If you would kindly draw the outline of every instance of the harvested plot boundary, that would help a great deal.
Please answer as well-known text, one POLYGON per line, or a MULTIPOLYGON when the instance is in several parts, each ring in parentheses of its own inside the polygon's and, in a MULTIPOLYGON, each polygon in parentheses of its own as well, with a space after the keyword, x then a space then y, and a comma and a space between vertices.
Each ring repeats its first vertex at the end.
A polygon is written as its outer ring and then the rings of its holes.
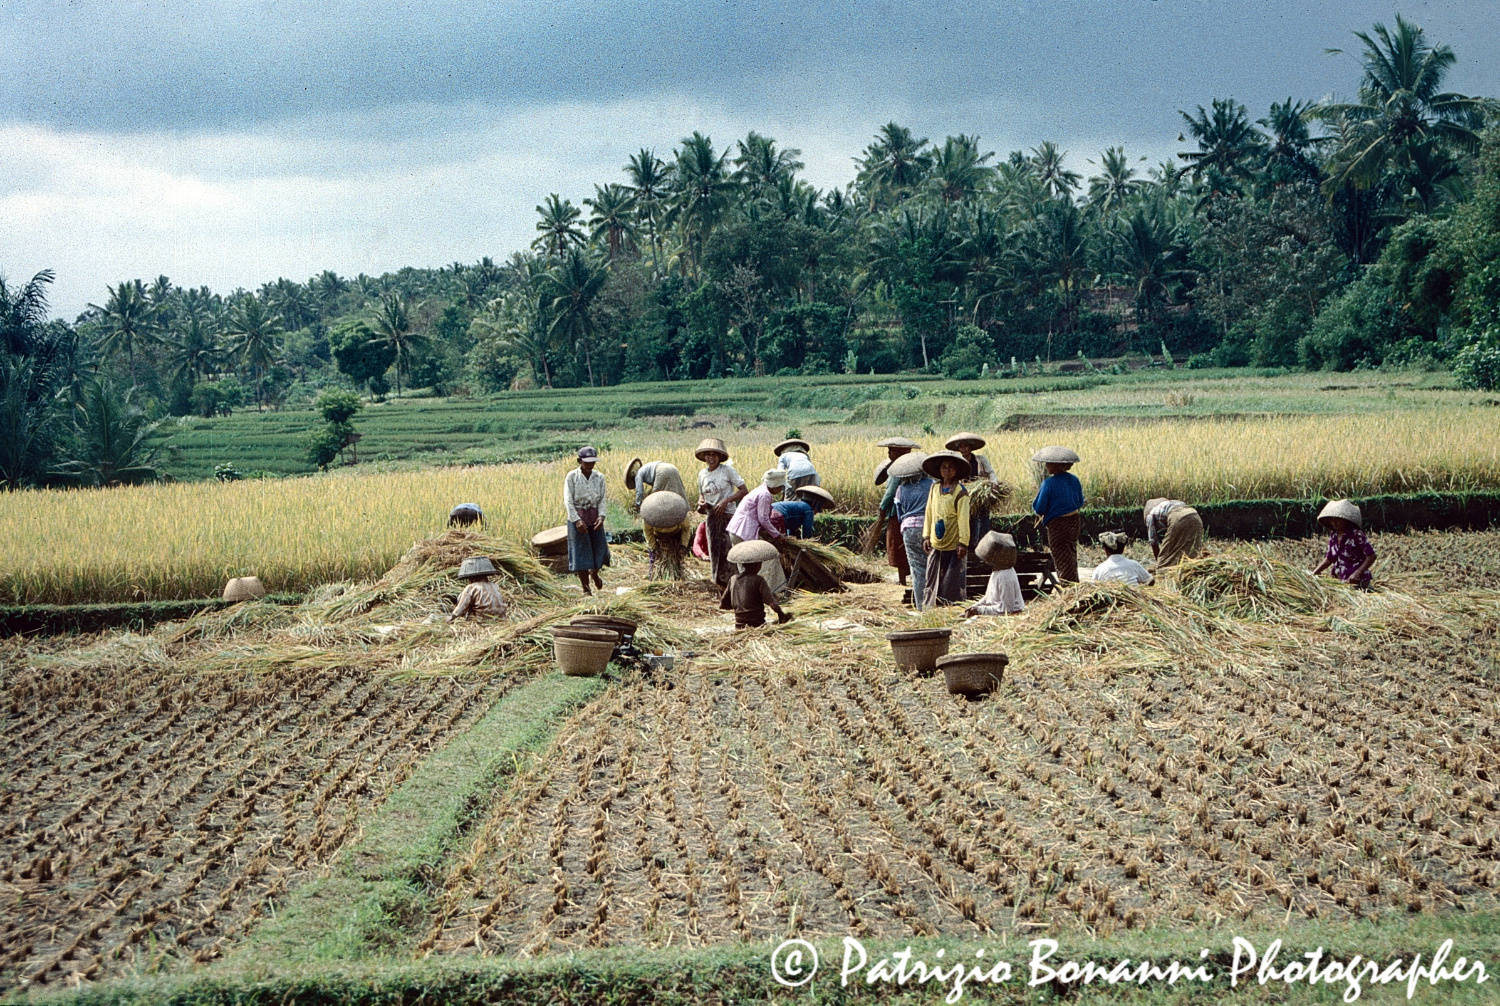
MULTIPOLYGON (((123 627, 146 629, 161 623, 188 619, 201 612, 223 609, 240 602, 215 597, 177 601, 152 601, 137 603, 107 604, 0 606, 0 637, 15 635, 58 635, 72 633, 88 633, 123 627)), ((273 594, 264 598, 264 602, 284 605, 298 605, 304 600, 301 594, 273 594)))
MULTIPOLYGON (((705 1004, 793 1001, 811 1006, 823 1003, 939 1003, 951 993, 952 981, 867 983, 864 979, 877 962, 909 949, 912 961, 949 965, 983 947, 988 968, 997 960, 1012 965, 1009 981, 965 984, 963 1001, 1014 1003, 1077 999, 1082 993, 1096 1001, 1203 1002, 1206 997, 1243 1002, 1340 1002, 1349 984, 1339 980, 1317 987, 1271 982, 1263 986, 1242 977, 1237 987, 1230 987, 1234 937, 1241 937, 1260 952, 1281 939, 1279 967, 1321 948, 1323 964, 1360 957, 1386 966, 1400 960, 1402 975, 1417 954, 1425 967, 1444 940, 1453 940, 1450 968, 1459 956, 1484 962, 1491 973, 1489 983, 1420 982, 1415 993, 1419 1002, 1492 1003, 1500 914, 1477 913, 1439 918, 1416 917, 1379 925, 1298 924, 1273 930, 1202 929, 1189 932, 1145 931, 1121 938, 1095 940, 1063 938, 1050 964, 1091 961, 1109 968, 1122 961, 1205 967, 1211 981, 1123 982, 1111 989, 1097 982, 1087 992, 1055 981, 1030 988, 1031 937, 1020 935, 966 941, 921 939, 891 943, 866 941, 867 966, 841 988, 839 978, 845 947, 837 941, 818 941, 819 973, 802 988, 779 986, 772 971, 773 942, 683 951, 593 951, 534 960, 429 958, 421 961, 375 960, 314 965, 287 972, 221 967, 191 975, 119 981, 30 997, 29 1001, 60 1006, 252 1006, 450 1003, 454 1004, 614 1003, 705 1004)), ((1361 984, 1361 1001, 1406 1001, 1406 981, 1397 980, 1378 990, 1368 979, 1361 984)))

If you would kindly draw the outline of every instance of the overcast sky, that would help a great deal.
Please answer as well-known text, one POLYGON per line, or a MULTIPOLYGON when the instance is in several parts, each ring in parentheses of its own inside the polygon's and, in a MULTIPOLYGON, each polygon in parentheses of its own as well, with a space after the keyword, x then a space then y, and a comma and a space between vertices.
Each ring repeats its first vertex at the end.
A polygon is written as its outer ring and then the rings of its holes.
POLYGON ((346 276, 508 255, 534 238, 535 206, 554 190, 578 204, 599 183, 624 180, 619 168, 643 145, 666 157, 681 137, 702 129, 721 146, 754 129, 802 150, 808 178, 819 187, 844 186, 877 127, 894 119, 935 140, 965 131, 1000 153, 1055 139, 1085 175, 1104 146, 1119 144, 1153 163, 1178 151, 1179 110, 1231 95, 1262 117, 1270 101, 1353 93, 1360 73, 1352 55, 1327 55, 1325 48, 1357 48, 1351 32, 1402 13, 1457 50, 1453 90, 1500 96, 1500 4, 1493 0, 1433 0, 1394 7, 1362 0, 1045 0, 805 3, 698 0, 584 4, 574 0, 357 5, 336 0, 185 2, 0 0, 0 272, 13 282, 52 267, 54 313, 71 318, 120 279, 159 275, 224 292, 284 276, 302 280, 328 267, 346 276))

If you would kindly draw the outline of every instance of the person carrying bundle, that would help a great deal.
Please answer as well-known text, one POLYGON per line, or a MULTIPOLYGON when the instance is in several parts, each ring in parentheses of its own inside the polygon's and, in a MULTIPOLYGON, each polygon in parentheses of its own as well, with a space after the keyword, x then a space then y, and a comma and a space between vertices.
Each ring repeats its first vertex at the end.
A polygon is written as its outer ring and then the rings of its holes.
POLYGON ((926 564, 923 600, 926 607, 960 603, 966 599, 966 558, 970 537, 970 519, 968 493, 961 481, 968 473, 968 462, 956 451, 940 451, 927 456, 922 463, 923 470, 936 481, 930 488, 924 515, 923 540, 926 564))
POLYGON ((1096 581, 1116 580, 1134 585, 1151 584, 1153 575, 1140 563, 1123 555, 1130 538, 1122 532, 1104 532, 1099 535, 1099 542, 1106 555, 1106 559, 1092 570, 1092 579, 1096 581))
POLYGON ((974 549, 976 556, 992 568, 986 591, 981 600, 965 611, 965 617, 1008 615, 1018 615, 1024 611, 1025 605, 1018 577, 1014 568, 1018 555, 1018 549, 1013 536, 991 530, 974 549))
POLYGON ((697 510, 707 515, 703 525, 712 575, 716 583, 722 586, 728 583, 732 570, 726 556, 731 546, 727 529, 730 518, 735 512, 737 503, 747 495, 746 483, 736 470, 728 464, 729 455, 723 440, 707 437, 700 444, 694 455, 706 465, 698 474, 699 494, 697 510))
POLYGON ((658 491, 673 492, 686 499, 687 493, 681 474, 676 466, 667 461, 653 461, 643 465, 640 458, 634 458, 626 468, 624 479, 626 488, 635 492, 635 508, 638 512, 647 494, 658 491))
POLYGON ((1372 583, 1370 569, 1376 557, 1375 551, 1362 530, 1362 515, 1358 506, 1347 500, 1330 501, 1318 515, 1318 522, 1331 532, 1323 561, 1312 573, 1317 576, 1330 567, 1333 576, 1362 590, 1369 590, 1372 583))
POLYGON ((457 577, 469 582, 460 594, 454 609, 447 617, 447 621, 452 622, 459 617, 501 617, 509 609, 498 587, 489 578, 499 572, 488 557, 470 557, 462 562, 457 577))
POLYGON ((793 537, 801 539, 812 538, 814 534, 814 517, 820 510, 833 505, 833 497, 828 491, 816 486, 805 486, 796 490, 794 499, 779 501, 772 504, 773 520, 779 517, 782 530, 793 537))
POLYGON ((1033 455, 1032 462, 1043 465, 1046 473, 1032 506, 1039 519, 1039 525, 1047 530, 1048 546, 1060 581, 1077 583, 1078 579, 1077 547, 1082 525, 1080 511, 1086 501, 1080 481, 1069 470, 1081 457, 1066 447, 1053 446, 1044 448, 1033 455))
POLYGON ((915 441, 902 437, 890 437, 878 441, 877 446, 887 447, 888 458, 877 467, 874 481, 877 486, 885 483, 886 487, 867 549, 872 551, 875 542, 880 540, 883 529, 887 563, 898 571, 898 583, 906 586, 911 568, 899 520, 895 515, 895 496, 900 480, 891 478, 890 470, 898 459, 908 455, 919 446, 915 441))
POLYGON ((1182 501, 1163 498, 1154 498, 1147 501, 1143 511, 1148 541, 1156 558, 1156 568, 1159 570, 1176 565, 1184 558, 1196 558, 1203 546, 1204 527, 1201 517, 1195 509, 1182 501))
POLYGON ((786 487, 789 491, 809 485, 820 485, 820 477, 810 459, 810 445, 805 441, 798 438, 790 438, 776 445, 773 450, 778 459, 778 468, 784 471, 787 477, 786 487))
POLYGON ((720 608, 734 611, 737 630, 759 627, 765 625, 765 609, 768 605, 776 612, 779 624, 789 621, 791 616, 780 607, 774 592, 764 577, 760 575, 762 563, 769 562, 779 569, 779 554, 770 542, 748 541, 736 545, 729 550, 728 557, 731 562, 738 563, 740 571, 733 575, 721 598, 720 608))
MULTIPOLYGON (((785 536, 775 528, 772 508, 775 499, 781 495, 786 481, 786 473, 780 469, 771 469, 764 472, 762 484, 747 494, 737 509, 727 528, 732 545, 760 540, 774 544, 785 536)), ((769 565, 763 577, 774 591, 779 591, 787 582, 778 557, 777 561, 769 565)))
POLYGON ((476 523, 483 529, 483 512, 478 504, 470 503, 463 503, 454 507, 450 512, 448 523, 448 527, 468 527, 476 523))
POLYGON ((595 587, 604 588, 599 570, 611 562, 604 525, 604 508, 606 484, 603 474, 595 470, 598 454, 594 447, 586 446, 577 451, 578 467, 566 474, 563 494, 567 523, 569 571, 578 575, 584 595, 591 595, 590 577, 595 587))

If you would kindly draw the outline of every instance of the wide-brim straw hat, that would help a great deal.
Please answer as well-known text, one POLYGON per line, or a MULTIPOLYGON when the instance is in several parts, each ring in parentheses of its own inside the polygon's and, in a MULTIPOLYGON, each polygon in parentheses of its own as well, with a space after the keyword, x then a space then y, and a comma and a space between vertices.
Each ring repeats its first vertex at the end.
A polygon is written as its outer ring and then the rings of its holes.
POLYGON ((878 486, 884 484, 889 477, 889 469, 894 462, 890 459, 885 459, 877 464, 874 477, 874 484, 878 486))
POLYGON ((959 470, 958 479, 962 480, 968 477, 970 473, 970 463, 959 452, 944 449, 925 456, 921 464, 921 469, 934 479, 941 479, 940 466, 943 461, 950 460, 954 462, 959 470))
POLYGON ((458 578, 467 580, 481 576, 496 575, 498 571, 491 560, 487 556, 464 558, 457 575, 458 578))
POLYGON ((830 506, 834 503, 834 499, 831 493, 821 487, 808 485, 798 488, 795 492, 800 495, 817 497, 825 503, 830 506))
POLYGON ((732 547, 727 554, 728 560, 735 563, 760 563, 779 559, 779 553, 775 546, 767 541, 757 539, 740 543, 732 547))
POLYGON ((1143 520, 1149 521, 1151 512, 1158 506, 1163 503, 1167 502, 1168 498, 1162 497, 1148 499, 1143 508, 1143 520))
POLYGON ((975 550, 975 554, 993 569, 999 570, 1013 568, 1018 557, 1018 547, 1012 535, 996 531, 990 531, 980 541, 975 550))
POLYGON ((961 445, 967 444, 971 445, 971 450, 976 450, 985 446, 986 442, 983 438, 973 432, 960 432, 950 437, 945 443, 945 447, 950 450, 959 450, 961 445))
POLYGON ((705 460, 703 454, 710 452, 718 453, 727 461, 729 457, 729 453, 725 444, 720 438, 705 438, 698 446, 694 453, 695 458, 701 461, 705 460))
POLYGON ((890 462, 889 476, 893 478, 908 478, 919 474, 924 471, 923 463, 928 455, 918 451, 914 451, 890 462))
POLYGON ((786 450, 796 449, 805 454, 810 452, 810 444, 806 441, 799 438, 790 438, 779 443, 773 447, 773 453, 778 457, 786 450))
POLYGON ((637 474, 642 466, 643 462, 640 457, 635 457, 626 466, 624 472, 624 483, 626 488, 630 490, 636 489, 637 474))
POLYGON ((228 580, 223 591, 222 599, 234 602, 260 599, 266 595, 266 591, 258 576, 237 577, 228 580))
POLYGON ((1346 499, 1330 501, 1326 504, 1319 513, 1317 520, 1321 525, 1327 518, 1341 518, 1349 521, 1358 527, 1362 527, 1362 514, 1359 507, 1346 499))
POLYGON ((1073 464, 1078 463, 1081 459, 1077 453, 1065 447, 1057 446, 1048 446, 1037 451, 1032 457, 1033 461, 1045 463, 1073 464))
POLYGON ((876 446, 883 447, 902 447, 910 449, 917 449, 921 446, 915 441, 905 437, 897 436, 882 439, 878 441, 876 446))
POLYGON ((648 495, 642 503, 640 510, 640 516, 643 523, 651 527, 664 530, 669 530, 680 526, 686 518, 689 508, 686 500, 676 493, 668 490, 659 490, 648 495))

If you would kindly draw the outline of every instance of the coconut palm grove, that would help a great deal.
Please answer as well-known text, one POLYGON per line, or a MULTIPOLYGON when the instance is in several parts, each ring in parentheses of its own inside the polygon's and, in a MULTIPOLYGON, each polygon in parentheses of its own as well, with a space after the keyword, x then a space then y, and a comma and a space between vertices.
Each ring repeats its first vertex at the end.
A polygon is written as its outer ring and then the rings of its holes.
POLYGON ((1500 137, 1486 130, 1497 112, 1494 98, 1451 93, 1444 82, 1461 54, 1404 17, 1352 33, 1350 99, 1317 101, 1294 93, 1267 108, 1249 108, 1227 93, 1182 110, 1177 158, 1153 164, 1121 147, 1087 152, 1091 175, 1069 169, 1061 147, 1040 134, 1030 149, 995 152, 977 135, 922 136, 894 121, 876 128, 844 187, 821 191, 799 178, 799 152, 755 131, 734 139, 693 132, 672 149, 622 150, 621 172, 585 192, 551 193, 539 204, 532 245, 437 269, 269 279, 254 291, 180 287, 167 276, 121 279, 74 320, 48 318, 49 271, 3 286, 1 479, 8 486, 127 483, 155 477, 149 423, 164 416, 307 405, 324 389, 402 395, 415 388, 446 395, 746 375, 930 372, 961 379, 999 376, 1074 360, 1168 355, 1191 366, 1452 368, 1470 388, 1500 382, 1500 137))

